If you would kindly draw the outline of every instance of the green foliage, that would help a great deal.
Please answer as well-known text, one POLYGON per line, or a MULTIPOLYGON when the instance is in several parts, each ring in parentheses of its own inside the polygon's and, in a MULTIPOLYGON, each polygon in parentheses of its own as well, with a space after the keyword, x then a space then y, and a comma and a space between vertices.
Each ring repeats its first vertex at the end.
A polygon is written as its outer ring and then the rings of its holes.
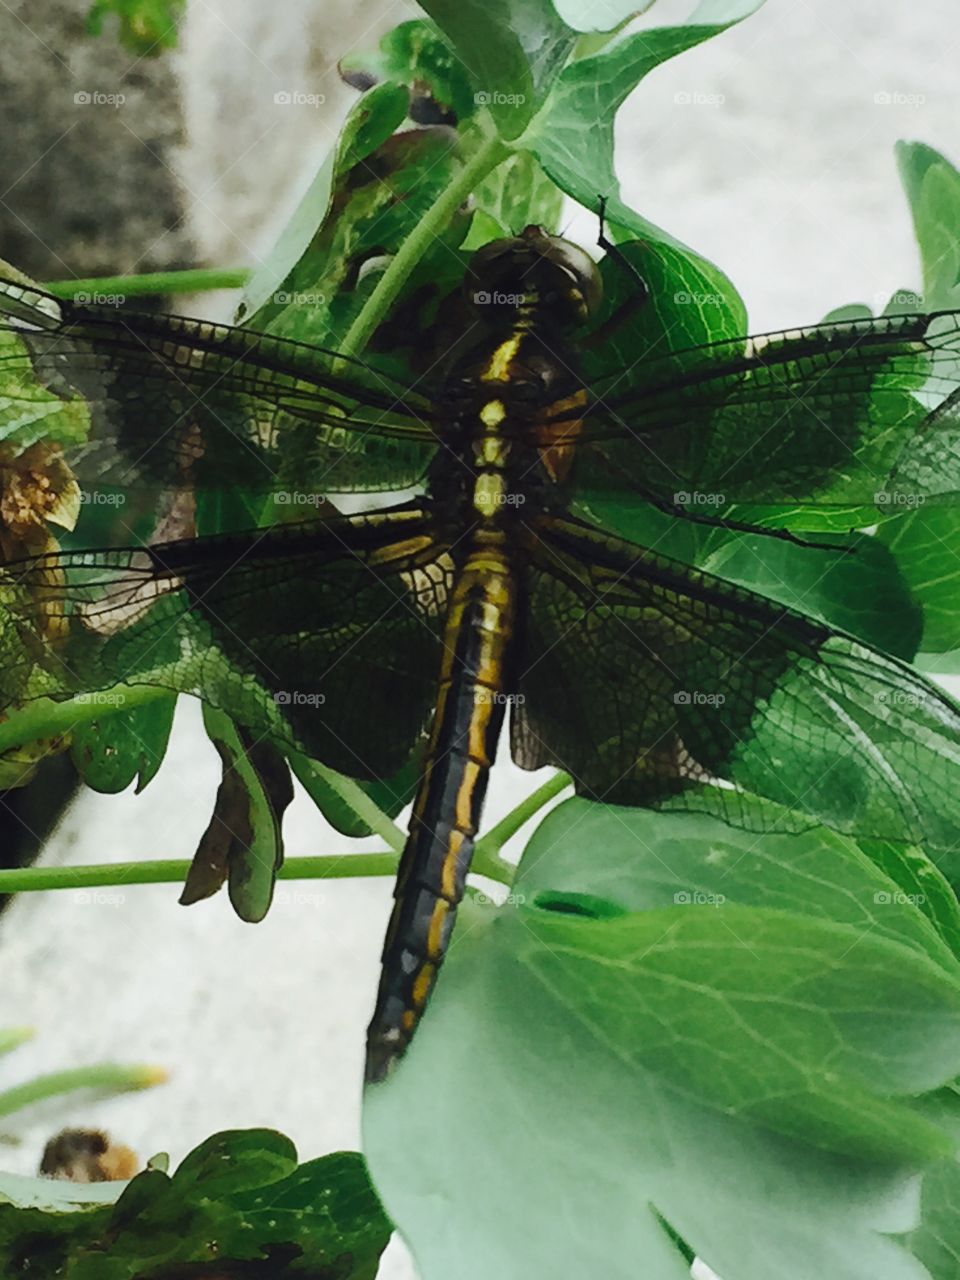
POLYGON ((63 1183, 0 1176, 0 1264, 5 1275, 32 1275, 69 1280, 160 1280, 203 1275, 240 1276, 258 1280, 373 1280, 391 1230, 369 1181, 361 1156, 350 1152, 336 1153, 298 1165, 293 1143, 272 1130, 252 1129, 217 1133, 189 1154, 170 1177, 155 1162, 128 1183, 64 1190, 63 1183))
POLYGON ((950 1082, 960 1066, 958 961, 917 906, 849 842, 822 829, 803 837, 752 837, 707 819, 610 809, 571 800, 549 815, 528 844, 507 906, 470 908, 426 1021, 390 1086, 367 1097, 365 1142, 377 1185, 414 1248, 423 1276, 635 1275, 637 1257, 658 1278, 685 1274, 664 1221, 721 1275, 766 1278, 772 1256, 790 1276, 909 1277, 910 1260, 880 1232, 900 1230, 912 1169, 954 1145, 946 1126, 913 1098, 950 1082), (443 1194, 446 1229, 438 1232, 434 1204, 443 1194), (430 1135, 456 1130, 457 1143, 437 1144, 430 1135))
MULTIPOLYGON (((367 1098, 366 1140, 377 1184, 416 1254, 424 1280, 578 1276, 683 1278, 692 1250, 729 1280, 767 1280, 772 1265, 785 1275, 918 1280, 917 1258, 935 1280, 953 1277, 957 1253, 956 1093, 960 1064, 960 935, 955 862, 935 866, 924 849, 876 840, 860 844, 820 827, 759 839, 705 818, 569 802, 552 813, 531 839, 506 906, 467 904, 429 1016, 394 1079, 367 1098), (910 1196, 923 1166, 922 1220, 910 1196)), ((601 262, 606 299, 585 352, 585 374, 597 384, 619 362, 628 389, 637 354, 654 349, 679 368, 690 346, 739 338, 746 328, 744 305, 724 272, 620 202, 612 154, 616 110, 651 70, 753 13, 756 0, 706 0, 685 24, 607 39, 636 6, 476 0, 429 0, 430 22, 404 22, 370 55, 351 55, 343 69, 370 84, 273 251, 248 284, 237 317, 279 335, 358 354, 380 372, 411 380, 433 367, 461 313, 461 282, 471 249, 534 221, 555 230, 564 194, 593 209, 604 194, 618 251, 601 262), (651 292, 647 305, 618 320, 640 274, 651 292), (416 113, 427 98, 446 122, 423 128, 416 113)), ((213 1260, 251 1263, 249 1275, 373 1276, 389 1229, 356 1156, 337 1155, 300 1167, 282 1139, 257 1132, 212 1138, 170 1178, 155 1170, 134 1181, 115 1206, 52 1214, 0 1205, 0 1255, 11 1270, 34 1239, 65 1277, 87 1280, 107 1232, 114 1242, 104 1280, 213 1260)), ((830 508, 741 506, 723 510, 730 519, 803 530, 822 544, 813 547, 682 522, 601 485, 582 496, 585 513, 627 538, 772 597, 903 660, 935 657, 941 670, 959 670, 958 507, 876 510, 838 466, 830 508)), ((213 691, 205 722, 223 761, 223 783, 183 900, 205 897, 227 879, 236 911, 251 921, 265 914, 280 861, 290 768, 338 832, 387 835, 419 772, 415 760, 393 779, 352 783, 295 751, 254 750, 250 734, 276 738, 277 712, 269 695, 238 680, 199 621, 171 594, 161 638, 133 626, 116 639, 117 666, 178 689, 213 691)), ((898 292, 887 313, 958 306, 960 176, 942 156, 915 142, 897 151, 921 255, 923 296, 898 292)), ((110 791, 151 778, 164 752, 171 700, 85 719, 71 747, 90 785, 110 791)), ((882 474, 925 412, 924 364, 902 361, 857 392, 883 422, 860 466, 882 474)), ((85 405, 17 381, 0 404, 0 429, 15 445, 86 438, 85 405)), ((156 43, 177 6, 102 1, 93 14, 120 13, 125 38, 156 43)), ((199 501, 204 533, 268 520, 254 493, 199 501)), ((849 706, 835 794, 880 741, 849 706)), ((706 481, 725 473, 742 423, 732 414, 712 436, 713 455, 698 460, 706 481)), ((919 440, 911 463, 917 472, 940 464, 919 440)), ((947 461, 941 493, 960 490, 960 468, 947 461)), ((865 318, 870 310, 852 303, 831 318, 865 318)), ((70 676, 84 686, 82 652, 70 676)), ((771 765, 790 778, 790 756, 771 765)))
POLYGON ((106 20, 112 17, 118 19, 120 43, 137 56, 156 56, 177 44, 177 24, 185 10, 187 0, 94 0, 87 17, 87 30, 92 35, 98 36, 102 34, 106 20))

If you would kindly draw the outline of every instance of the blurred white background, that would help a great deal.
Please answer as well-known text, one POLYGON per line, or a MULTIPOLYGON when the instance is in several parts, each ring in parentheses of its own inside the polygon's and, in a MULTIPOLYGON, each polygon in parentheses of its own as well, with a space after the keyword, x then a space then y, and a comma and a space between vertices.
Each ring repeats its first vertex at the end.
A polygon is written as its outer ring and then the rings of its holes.
MULTIPOLYGON (((38 1036, 1 1065, 5 1084, 48 1070, 103 1059, 155 1062, 170 1069, 170 1083, 156 1091, 101 1101, 68 1098, 24 1112, 3 1126, 21 1142, 0 1152, 5 1168, 33 1173, 45 1140, 64 1123, 101 1125, 145 1156, 162 1149, 176 1159, 219 1128, 269 1125, 292 1136, 303 1158, 358 1145, 362 1037, 376 987, 379 952, 390 901, 389 883, 285 883, 262 926, 238 923, 224 896, 188 909, 177 906, 177 886, 135 887, 81 900, 74 891, 21 896, 0 920, 0 1026, 31 1024, 38 1036)), ((725 268, 746 299, 754 331, 809 323, 839 305, 859 300, 879 306, 895 288, 920 286, 908 211, 898 183, 892 148, 898 138, 924 140, 960 163, 956 0, 907 5, 885 0, 773 0, 746 23, 651 73, 620 112, 617 163, 627 203, 725 268)), ((254 262, 270 243, 336 133, 340 108, 351 96, 336 86, 335 59, 416 11, 410 6, 301 0, 265 7, 252 0, 192 0, 176 64, 187 131, 177 175, 187 194, 195 240, 214 263, 254 262), (272 95, 283 88, 327 93, 326 109, 275 106, 272 95)), ((219 768, 192 706, 183 706, 164 769, 142 797, 81 795, 44 853, 48 865, 190 856, 210 814, 219 768)), ((349 847, 299 798, 285 822, 287 855, 329 853, 349 847)), ((535 783, 506 763, 496 772, 486 819, 491 823, 535 783)), ((689 13, 691 5, 662 0, 643 22, 661 27, 689 13)), ((390 1280, 413 1274, 398 1245, 380 1270, 390 1280)), ((594 219, 577 213, 571 234, 591 244, 597 235, 594 219)))

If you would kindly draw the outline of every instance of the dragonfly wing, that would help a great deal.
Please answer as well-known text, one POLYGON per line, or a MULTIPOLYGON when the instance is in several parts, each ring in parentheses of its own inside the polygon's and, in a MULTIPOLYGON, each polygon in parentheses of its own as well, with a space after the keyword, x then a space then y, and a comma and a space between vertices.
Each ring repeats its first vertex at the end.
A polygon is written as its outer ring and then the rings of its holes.
POLYGON ((960 798, 955 782, 960 756, 960 709, 909 668, 770 600, 569 519, 543 517, 530 540, 527 574, 529 613, 518 659, 511 745, 516 761, 527 769, 553 764, 572 773, 579 793, 612 803, 706 808, 745 826, 741 792, 762 796, 794 811, 800 826, 821 822, 855 834, 955 847, 960 837, 960 798))
POLYGON ((435 539, 431 518, 412 505, 369 514, 133 549, 47 555, 5 566, 0 573, 0 687, 5 705, 39 693, 87 693, 119 683, 151 684, 200 696, 255 732, 275 738, 340 771, 364 780, 388 776, 404 765, 429 716, 439 662, 439 643, 452 568, 445 546, 435 539))
POLYGON ((127 491, 146 488, 150 493, 174 489, 331 492, 401 489, 421 480, 436 444, 429 426, 430 404, 358 362, 341 362, 333 372, 335 353, 239 328, 164 315, 140 314, 66 301, 13 282, 0 280, 0 427, 2 438, 26 447, 39 439, 61 444, 82 487, 114 485, 127 491))
POLYGON ((596 401, 578 431, 578 480, 586 488, 627 489, 681 505, 710 494, 711 511, 728 504, 847 506, 960 502, 960 312, 940 312, 827 324, 806 329, 719 342, 640 361, 595 385, 596 401))

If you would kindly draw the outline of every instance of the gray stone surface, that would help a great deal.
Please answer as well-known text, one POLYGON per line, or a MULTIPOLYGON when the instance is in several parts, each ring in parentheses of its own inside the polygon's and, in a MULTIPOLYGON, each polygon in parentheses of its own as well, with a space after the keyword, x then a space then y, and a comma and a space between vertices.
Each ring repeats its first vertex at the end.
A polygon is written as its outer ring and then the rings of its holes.
POLYGON ((46 279, 151 270, 192 264, 194 245, 184 221, 188 206, 182 186, 172 167, 176 150, 183 145, 183 122, 175 60, 137 58, 109 38, 93 41, 83 37, 88 0, 8 0, 0 9, 0 244, 0 255, 30 274, 46 279))
MULTIPOLYGON (((103 1124, 145 1154, 163 1148, 177 1158, 211 1131, 224 1127, 269 1123, 291 1134, 305 1157, 358 1142, 359 1076, 364 1026, 371 1006, 390 886, 371 882, 340 882, 324 887, 288 885, 263 926, 240 925, 221 898, 184 911, 172 886, 127 889, 122 902, 67 893, 19 898, 0 925, 0 1025, 32 1022, 39 1038, 1 1064, 2 1080, 104 1057, 162 1062, 174 1073, 163 1090, 106 1101, 72 1099, 33 1110, 7 1123, 22 1145, 3 1151, 4 1166, 30 1171, 49 1132, 66 1122, 103 1124)), ((960 161, 953 0, 929 0, 923 7, 855 0, 775 0, 740 28, 656 71, 627 104, 620 123, 620 171, 629 202, 722 265, 744 293, 755 329, 811 322, 839 303, 876 299, 919 280, 908 215, 899 189, 891 149, 896 137, 921 138, 960 161), (877 102, 877 95, 923 95, 923 103, 877 102)), ((184 117, 210 130, 198 155, 183 162, 184 185, 206 210, 192 215, 196 242, 215 258, 221 220, 240 249, 262 252, 258 231, 296 191, 284 185, 284 118, 272 130, 261 92, 237 83, 210 102, 217 75, 237 80, 229 65, 247 47, 253 63, 264 60, 274 23, 254 4, 236 4, 229 19, 231 39, 215 34, 225 15, 196 0, 182 65, 184 117), (258 120, 264 137, 253 150, 243 151, 258 120), (198 173, 211 175, 212 189, 201 193, 198 173)), ((51 842, 44 860, 64 864, 189 855, 207 819, 216 781, 216 762, 191 713, 182 718, 163 771, 143 796, 81 797, 51 842)), ((333 852, 346 846, 301 798, 287 823, 290 854, 333 852)), ((533 784, 507 763, 498 767, 490 808, 491 821, 533 784)), ((412 1274, 398 1248, 381 1270, 391 1280, 412 1274)), ((287 25, 300 6, 288 5, 277 33, 306 46, 287 25)), ((591 241, 595 223, 577 215, 572 233, 591 241)), ((326 125, 312 119, 304 127, 322 151, 326 125)), ((689 6, 657 5, 658 25, 689 6)), ((300 67, 320 66, 304 48, 300 67)))

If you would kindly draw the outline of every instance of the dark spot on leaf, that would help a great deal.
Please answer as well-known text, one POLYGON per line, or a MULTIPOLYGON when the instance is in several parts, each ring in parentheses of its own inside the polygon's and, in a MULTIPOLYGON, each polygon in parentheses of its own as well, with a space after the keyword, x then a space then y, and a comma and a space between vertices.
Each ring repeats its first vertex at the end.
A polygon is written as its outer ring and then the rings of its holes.
POLYGON ((534 901, 534 907, 562 914, 574 915, 591 919, 610 919, 626 914, 626 909, 618 904, 594 895, 546 891, 537 895, 534 901))

